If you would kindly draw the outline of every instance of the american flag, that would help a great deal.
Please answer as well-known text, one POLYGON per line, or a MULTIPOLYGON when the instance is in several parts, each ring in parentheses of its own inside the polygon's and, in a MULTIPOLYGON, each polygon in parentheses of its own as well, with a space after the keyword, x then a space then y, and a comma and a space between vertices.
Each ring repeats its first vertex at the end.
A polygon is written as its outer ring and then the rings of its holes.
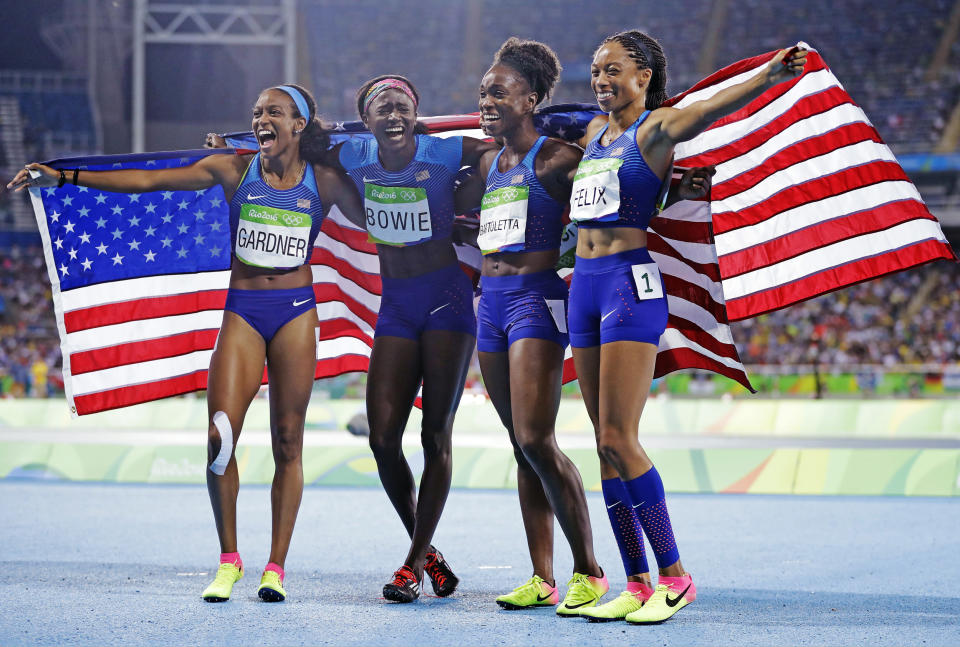
MULTIPOLYGON (((793 304, 833 290, 938 259, 956 260, 955 254, 916 189, 868 119, 850 97, 816 51, 810 49, 802 76, 779 84, 737 112, 718 121, 698 137, 676 147, 676 164, 683 166, 717 165, 709 205, 728 320, 737 321, 793 304)), ((683 107, 752 76, 772 58, 774 51, 727 66, 668 102, 677 107, 683 107)))
MULTIPOLYGON (((859 108, 851 100, 814 51, 802 77, 774 88, 677 150, 678 166, 718 165, 711 201, 678 203, 652 220, 648 246, 663 275, 670 314, 668 328, 661 340, 655 376, 682 368, 700 368, 719 372, 750 388, 727 322, 749 317, 864 280, 953 254, 937 223, 859 108)), ((45 252, 63 351, 65 388, 73 414, 81 415, 203 389, 209 360, 221 321, 229 275, 228 211, 221 189, 138 195, 113 194, 69 186, 31 191, 45 252)), ((374 245, 334 209, 323 225, 311 260, 320 321, 317 379, 367 369, 380 297, 379 265, 374 245)), ((225 153, 202 151, 59 160, 51 164, 60 168, 148 168, 190 163, 203 155, 225 153)), ((542 133, 575 140, 598 110, 594 106, 570 105, 549 107, 536 117, 542 133)), ((755 72, 772 57, 771 53, 728 66, 670 102, 677 106, 702 98, 755 72)), ((433 133, 481 136, 475 114, 424 118, 433 133)), ((359 121, 335 124, 336 137, 362 136, 359 121)), ((480 258, 477 250, 458 248, 462 266, 476 270, 480 258)), ((229 135, 228 142, 237 149, 257 147, 247 133, 229 135)), ((576 379, 568 350, 564 381, 576 379)))

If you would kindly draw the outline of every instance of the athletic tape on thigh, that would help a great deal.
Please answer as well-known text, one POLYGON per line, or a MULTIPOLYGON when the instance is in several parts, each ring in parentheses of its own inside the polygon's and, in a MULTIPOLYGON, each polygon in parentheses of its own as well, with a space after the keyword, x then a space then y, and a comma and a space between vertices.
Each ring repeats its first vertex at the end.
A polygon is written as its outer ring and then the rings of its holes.
POLYGON ((232 454, 233 446, 233 439, 232 428, 228 416, 222 411, 217 411, 213 417, 213 423, 221 437, 221 446, 218 454, 216 458, 209 467, 212 472, 220 476, 224 474, 232 454))

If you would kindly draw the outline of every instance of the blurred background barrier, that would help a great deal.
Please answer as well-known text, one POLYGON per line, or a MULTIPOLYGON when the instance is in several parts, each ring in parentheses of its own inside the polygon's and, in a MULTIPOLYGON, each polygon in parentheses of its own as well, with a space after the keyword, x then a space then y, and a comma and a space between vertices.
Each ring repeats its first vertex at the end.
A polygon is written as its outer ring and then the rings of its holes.
MULTIPOLYGON (((640 431, 646 448, 664 474, 666 489, 675 492, 960 496, 960 402, 944 400, 850 400, 842 401, 678 399, 663 396, 649 400, 640 431)), ((0 409, 0 478, 28 478, 157 483, 200 483, 204 482, 206 405, 202 399, 153 402, 118 412, 105 412, 71 421, 62 400, 6 401, 0 409)), ((363 409, 362 400, 333 400, 310 404, 304 452, 305 481, 315 485, 378 485, 376 466, 365 439, 346 432, 347 421, 363 409)), ((505 434, 490 403, 476 397, 461 404, 454 435, 454 486, 472 488, 515 488, 515 462, 505 434)), ((580 401, 563 400, 558 419, 558 442, 579 467, 587 489, 599 490, 600 474, 589 423, 580 401)), ((236 454, 242 482, 269 483, 273 473, 266 401, 257 399, 249 412, 236 454)), ((422 468, 417 412, 409 422, 405 448, 416 476, 422 468)))

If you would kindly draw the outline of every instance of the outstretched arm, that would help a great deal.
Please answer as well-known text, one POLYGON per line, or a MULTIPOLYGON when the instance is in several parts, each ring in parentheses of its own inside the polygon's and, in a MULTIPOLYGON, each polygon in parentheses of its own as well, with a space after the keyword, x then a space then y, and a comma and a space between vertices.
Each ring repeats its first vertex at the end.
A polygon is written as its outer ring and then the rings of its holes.
MULTIPOLYGON (((717 120, 742 108, 773 86, 802 74, 806 59, 806 50, 796 47, 791 49, 784 49, 777 53, 761 71, 745 81, 721 90, 708 99, 695 102, 681 109, 666 108, 656 111, 656 116, 650 123, 656 130, 656 139, 661 139, 672 148, 677 143, 690 140, 704 131, 717 120)), ((656 143, 648 139, 648 144, 656 143)))
MULTIPOLYGON (((235 187, 248 161, 237 156, 224 154, 205 157, 188 166, 167 169, 145 170, 119 170, 97 171, 79 170, 76 185, 117 193, 141 193, 163 190, 179 191, 204 189, 219 184, 235 187)), ((61 171, 38 163, 31 163, 19 172, 7 186, 18 191, 28 187, 51 187, 60 185, 61 171), (30 171, 40 172, 39 177, 31 178, 30 171)), ((66 182, 72 182, 74 174, 72 169, 63 171, 66 182)))

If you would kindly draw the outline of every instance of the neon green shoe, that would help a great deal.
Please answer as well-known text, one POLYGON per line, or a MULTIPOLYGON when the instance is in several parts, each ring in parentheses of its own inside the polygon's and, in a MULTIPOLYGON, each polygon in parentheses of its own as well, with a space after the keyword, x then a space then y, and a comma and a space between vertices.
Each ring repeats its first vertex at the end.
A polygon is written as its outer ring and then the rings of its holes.
POLYGON ((593 607, 584 608, 580 614, 591 622, 605 622, 622 620, 629 614, 640 609, 644 605, 643 601, 630 591, 623 591, 618 597, 604 604, 593 607))
POLYGON ((272 570, 265 570, 262 575, 258 592, 260 599, 266 602, 279 602, 285 600, 286 593, 282 586, 282 582, 278 573, 272 570))
POLYGON ((221 602, 229 600, 231 595, 234 584, 243 577, 243 569, 232 563, 221 563, 218 569, 217 574, 214 580, 202 593, 202 598, 208 602, 221 602))
POLYGON ((583 609, 596 606, 601 597, 610 589, 605 575, 599 578, 578 573, 574 573, 572 578, 569 582, 566 596, 556 611, 557 615, 564 617, 578 617, 583 609))
POLYGON ((638 624, 659 624, 670 618, 678 611, 696 599, 696 588, 690 575, 686 574, 682 577, 667 577, 661 576, 653 594, 641 609, 631 613, 625 617, 627 622, 638 624))
POLYGON ((527 582, 517 587, 510 593, 497 597, 496 601, 499 606, 508 610, 516 610, 557 605, 559 601, 559 594, 557 588, 549 584, 537 575, 533 575, 527 582))

